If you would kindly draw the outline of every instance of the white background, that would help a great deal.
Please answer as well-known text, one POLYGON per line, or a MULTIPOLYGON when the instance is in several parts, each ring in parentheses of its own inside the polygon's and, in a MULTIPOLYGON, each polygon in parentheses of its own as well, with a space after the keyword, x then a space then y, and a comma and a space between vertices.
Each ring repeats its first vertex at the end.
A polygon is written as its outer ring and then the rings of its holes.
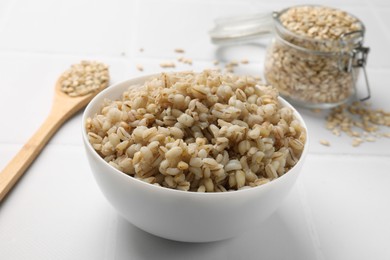
MULTIPOLYGON (((81 139, 81 112, 70 119, 57 133, 6 199, 0 206, 0 259, 238 259, 377 259, 390 259, 390 139, 383 138, 373 143, 365 143, 358 147, 351 147, 351 138, 345 135, 337 137, 324 128, 326 111, 319 115, 304 109, 299 109, 308 124, 311 142, 307 161, 297 184, 282 206, 267 221, 238 237, 220 242, 200 244, 181 243, 162 239, 143 232, 122 219, 105 200, 94 181, 86 160, 81 139), (319 139, 328 139, 331 147, 320 146, 319 139)), ((0 170, 11 159, 45 119, 50 110, 56 78, 72 64, 84 59, 100 60, 110 65, 111 84, 136 76, 170 70, 159 68, 159 62, 174 61, 180 56, 174 52, 174 48, 183 48, 186 52, 184 56, 193 60, 193 66, 177 63, 176 70, 200 70, 214 67, 214 59, 225 61, 248 59, 251 63, 239 66, 236 72, 242 74, 262 75, 266 41, 224 49, 219 49, 211 44, 207 32, 213 27, 213 18, 228 15, 277 11, 289 6, 304 3, 290 0, 281 1, 195 0, 94 1, 82 0, 55 1, 0 0, 0 170), (135 68, 139 63, 145 68, 142 73, 135 68)), ((367 25, 366 45, 370 47, 368 73, 373 95, 371 101, 374 107, 390 111, 390 53, 390 3, 385 0, 310 1, 343 9, 359 17, 367 25)), ((390 133, 389 127, 382 130, 390 133)))

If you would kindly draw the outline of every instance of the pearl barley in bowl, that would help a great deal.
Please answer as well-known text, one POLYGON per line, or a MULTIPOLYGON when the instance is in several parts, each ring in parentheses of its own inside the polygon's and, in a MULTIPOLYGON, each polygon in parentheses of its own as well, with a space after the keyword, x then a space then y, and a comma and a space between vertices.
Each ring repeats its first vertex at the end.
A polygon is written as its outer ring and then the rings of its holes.
POLYGON ((274 212, 291 189, 301 169, 307 150, 308 143, 306 126, 298 112, 279 96, 276 89, 247 76, 226 75, 207 70, 200 73, 190 72, 173 72, 135 78, 113 85, 95 97, 86 108, 83 117, 83 138, 89 163, 98 185, 107 199, 118 212, 132 224, 152 234, 169 239, 188 242, 203 242, 223 240, 237 235, 260 223, 274 212))

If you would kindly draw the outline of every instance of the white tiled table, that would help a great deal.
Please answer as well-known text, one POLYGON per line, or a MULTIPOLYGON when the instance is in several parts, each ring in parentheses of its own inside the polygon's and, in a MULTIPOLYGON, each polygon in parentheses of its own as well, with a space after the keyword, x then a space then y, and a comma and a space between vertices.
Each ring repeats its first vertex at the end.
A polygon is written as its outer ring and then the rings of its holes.
MULTIPOLYGON (((324 128, 324 116, 300 109, 309 127, 311 141, 309 154, 301 176, 289 197, 271 218, 247 233, 226 241, 201 244, 179 243, 152 236, 136 228, 117 215, 97 188, 85 158, 80 134, 81 124, 81 112, 69 120, 57 133, 4 202, 0 204, 0 259, 241 259, 373 259, 380 260, 390 259, 390 138, 373 143, 365 143, 357 148, 351 147, 351 139, 346 136, 336 137, 324 128), (324 138, 331 142, 331 147, 320 146, 319 140, 324 138)), ((60 1, 39 0, 35 1, 1 0, 0 8, 0 169, 4 167, 45 119, 51 106, 54 84, 58 75, 71 64, 83 59, 97 59, 109 64, 113 83, 135 76, 163 71, 158 64, 163 61, 175 60, 178 56, 172 49, 180 47, 186 50, 185 56, 193 59, 193 65, 178 64, 176 70, 200 70, 213 67, 213 60, 249 59, 250 63, 239 67, 237 73, 261 75, 265 50, 263 45, 247 45, 221 50, 210 43, 207 32, 212 26, 213 19, 219 16, 239 13, 268 12, 301 3, 290 0, 280 1, 191 0, 99 1, 76 0, 60 1), (137 63, 144 66, 143 73, 136 69, 137 63)), ((374 106, 390 111, 390 88, 389 84, 390 66, 390 3, 385 0, 330 0, 322 3, 346 10, 360 17, 367 26, 366 44, 371 47, 368 67, 374 106)))

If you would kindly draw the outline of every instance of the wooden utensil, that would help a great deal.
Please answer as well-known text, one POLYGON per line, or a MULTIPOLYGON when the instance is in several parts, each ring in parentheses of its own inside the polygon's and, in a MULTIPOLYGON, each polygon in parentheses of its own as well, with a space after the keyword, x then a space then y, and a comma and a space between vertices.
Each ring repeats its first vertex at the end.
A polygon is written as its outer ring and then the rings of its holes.
POLYGON ((3 170, 0 174, 0 203, 7 194, 17 182, 26 170, 38 155, 43 148, 63 123, 81 109, 87 105, 92 98, 108 85, 108 81, 104 84, 100 85, 100 89, 85 95, 72 97, 61 90, 62 77, 60 77, 56 83, 53 104, 49 115, 41 126, 3 170))

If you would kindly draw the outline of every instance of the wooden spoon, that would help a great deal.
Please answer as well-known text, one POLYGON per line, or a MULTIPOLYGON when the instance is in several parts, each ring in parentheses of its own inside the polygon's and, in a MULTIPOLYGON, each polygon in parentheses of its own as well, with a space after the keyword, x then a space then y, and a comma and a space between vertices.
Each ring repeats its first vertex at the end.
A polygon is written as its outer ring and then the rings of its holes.
POLYGON ((54 134, 64 122, 89 103, 89 101, 108 85, 108 80, 100 85, 99 89, 85 95, 77 96, 71 96, 65 93, 61 88, 63 80, 64 80, 62 75, 56 82, 54 99, 50 113, 42 125, 1 172, 0 175, 0 202, 12 188, 31 164, 54 134))

